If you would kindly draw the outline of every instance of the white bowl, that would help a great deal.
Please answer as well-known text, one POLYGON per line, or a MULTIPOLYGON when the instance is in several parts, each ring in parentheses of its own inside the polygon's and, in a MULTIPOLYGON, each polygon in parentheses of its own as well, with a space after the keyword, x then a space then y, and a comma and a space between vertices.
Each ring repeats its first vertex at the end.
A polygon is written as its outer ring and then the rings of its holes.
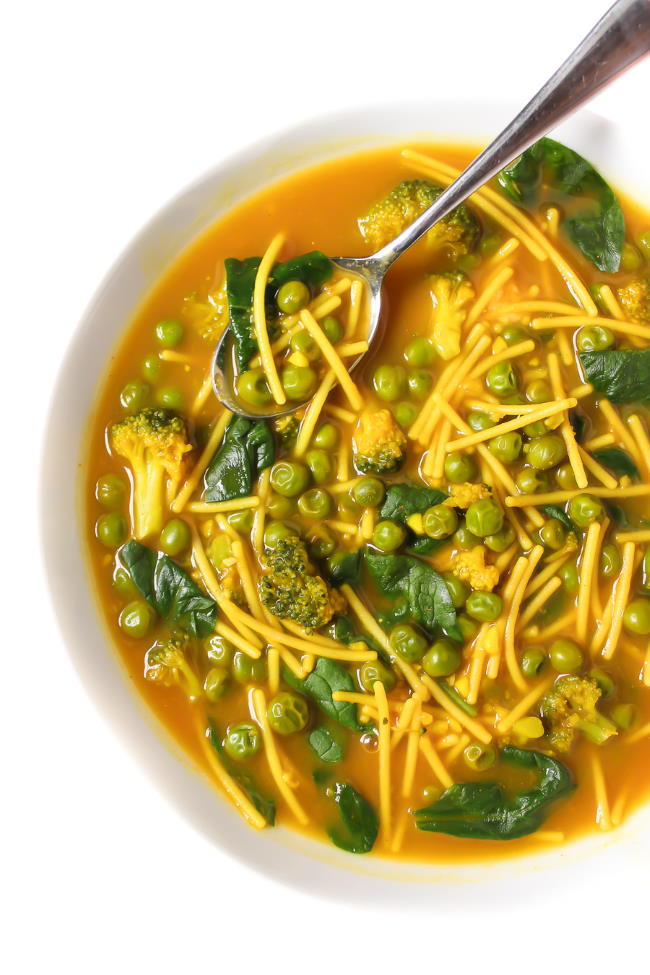
MULTIPOLYGON (((640 811, 618 832, 592 836, 563 848, 481 864, 437 865, 395 863, 376 857, 356 857, 282 828, 253 832, 177 745, 134 692, 102 621, 85 552, 82 497, 88 420, 115 344, 149 289, 183 249, 225 210, 258 188, 309 164, 360 149, 417 139, 487 143, 519 107, 505 104, 412 102, 354 110, 320 118, 257 143, 217 165, 165 206, 126 248, 104 280, 73 337, 60 370, 46 432, 43 464, 41 525, 47 575, 63 635, 79 675, 93 701, 160 790, 182 810, 190 822, 235 857, 273 877, 315 893, 371 904, 381 902, 456 908, 476 899, 483 906, 547 894, 557 883, 586 882, 592 870, 596 884, 605 871, 619 873, 650 858, 650 809, 640 811)), ((583 111, 557 130, 557 137, 583 153, 617 185, 640 199, 650 201, 650 175, 633 136, 604 119, 583 111)))

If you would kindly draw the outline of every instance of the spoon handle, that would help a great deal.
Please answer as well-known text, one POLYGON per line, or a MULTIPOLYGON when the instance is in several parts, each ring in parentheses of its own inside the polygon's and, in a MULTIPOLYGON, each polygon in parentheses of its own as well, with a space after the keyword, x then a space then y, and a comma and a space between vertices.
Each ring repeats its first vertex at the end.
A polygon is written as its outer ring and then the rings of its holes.
POLYGON ((650 51, 650 0, 617 0, 555 73, 514 119, 438 198, 435 202, 391 242, 370 259, 386 269, 432 226, 468 197, 555 125, 574 111, 600 89, 650 51))

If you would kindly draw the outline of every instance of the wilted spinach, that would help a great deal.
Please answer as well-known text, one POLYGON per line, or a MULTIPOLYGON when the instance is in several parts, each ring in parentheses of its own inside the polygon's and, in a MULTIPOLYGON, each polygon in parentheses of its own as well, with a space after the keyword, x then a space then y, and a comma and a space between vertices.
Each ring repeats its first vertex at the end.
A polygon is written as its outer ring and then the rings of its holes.
POLYGON ((286 668, 282 668, 282 675, 285 681, 296 690, 312 699, 318 708, 329 717, 351 730, 362 731, 365 727, 357 720, 357 708, 355 704, 343 701, 334 701, 332 696, 335 691, 343 691, 352 692, 356 689, 350 673, 336 661, 320 657, 313 669, 303 681, 286 668))
POLYGON ((252 421, 242 417, 233 417, 225 433, 224 439, 207 468, 204 479, 205 487, 204 500, 210 502, 223 501, 250 496, 254 481, 262 470, 273 464, 275 457, 275 445, 273 435, 268 424, 265 420, 252 421))
POLYGON ((627 476, 631 478, 639 478, 639 471, 634 461, 626 451, 616 446, 593 451, 592 456, 596 461, 616 474, 620 476, 627 476))
POLYGON ((447 586, 441 575, 429 565, 416 557, 404 555, 381 554, 367 551, 365 557, 366 564, 373 580, 378 589, 383 595, 394 598, 401 593, 408 601, 408 607, 411 617, 432 635, 441 630, 447 635, 462 643, 462 638, 456 622, 456 612, 447 586))
MULTIPOLYGON (((446 499, 448 495, 436 489, 403 483, 389 486, 383 503, 379 512, 380 518, 394 520, 408 527, 407 523, 409 518, 414 514, 422 514, 430 507, 440 503, 446 499)), ((445 540, 436 540, 423 535, 418 536, 413 531, 407 549, 414 554, 427 554, 433 552, 443 544, 445 540)))
POLYGON ((343 745, 332 733, 329 729, 323 726, 317 726, 310 731, 308 738, 308 743, 321 761, 329 764, 333 764, 341 761, 344 757, 345 751, 343 745))
POLYGON ((262 815, 269 825, 273 826, 275 822, 276 805, 274 801, 260 793, 252 777, 247 773, 240 770, 234 763, 230 761, 223 747, 217 728, 212 719, 208 719, 208 740, 228 773, 240 786, 246 794, 257 811, 262 815))
POLYGON ((341 826, 328 829, 328 835, 334 844, 345 851, 357 854, 363 854, 371 851, 377 838, 379 827, 379 822, 377 814, 371 805, 353 786, 346 782, 335 782, 333 788, 333 800, 337 805, 341 821, 341 826))
POLYGON ((650 402, 650 349, 616 349, 612 350, 581 352, 580 358, 585 380, 593 385, 596 391, 616 403, 650 402))

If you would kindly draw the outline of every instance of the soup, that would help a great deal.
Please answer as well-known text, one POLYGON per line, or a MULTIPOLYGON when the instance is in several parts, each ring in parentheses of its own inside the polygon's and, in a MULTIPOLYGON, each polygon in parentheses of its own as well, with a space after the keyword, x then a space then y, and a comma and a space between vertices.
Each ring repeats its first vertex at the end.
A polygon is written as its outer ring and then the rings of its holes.
POLYGON ((102 610, 128 673, 155 713, 254 829, 284 824, 352 852, 439 862, 494 857, 566 842, 589 831, 613 829, 647 797, 650 748, 650 445, 645 404, 650 386, 650 219, 636 204, 620 200, 590 164, 566 147, 545 139, 426 235, 388 272, 383 338, 355 371, 349 368, 367 348, 368 303, 363 284, 332 266, 326 254, 370 255, 424 209, 472 156, 458 146, 395 147, 330 161, 266 188, 225 215, 173 263, 136 315, 114 356, 93 417, 87 463, 87 516, 90 556, 102 610), (233 331, 241 403, 287 413, 276 419, 249 420, 230 414, 213 395, 211 362, 216 344, 227 327, 233 331))

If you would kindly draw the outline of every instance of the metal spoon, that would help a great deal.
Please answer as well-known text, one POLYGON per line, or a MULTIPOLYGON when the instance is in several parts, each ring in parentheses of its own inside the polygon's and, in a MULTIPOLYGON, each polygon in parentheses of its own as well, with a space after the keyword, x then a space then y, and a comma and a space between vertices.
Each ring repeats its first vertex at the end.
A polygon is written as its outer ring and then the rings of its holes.
MULTIPOLYGON (((333 257, 333 262, 341 269, 363 279, 367 284, 369 303, 368 346, 378 336, 382 307, 382 285, 386 273, 395 260, 432 227, 532 144, 617 76, 650 51, 650 0, 617 0, 544 86, 490 145, 479 154, 437 200, 391 242, 370 257, 333 257)), ((276 405, 257 413, 238 398, 234 388, 234 369, 230 334, 228 329, 218 343, 213 362, 213 386, 218 399, 233 412, 251 418, 280 416, 294 411, 302 404, 294 402, 280 407, 276 405)), ((364 359, 365 353, 346 366, 351 371, 364 359)))

